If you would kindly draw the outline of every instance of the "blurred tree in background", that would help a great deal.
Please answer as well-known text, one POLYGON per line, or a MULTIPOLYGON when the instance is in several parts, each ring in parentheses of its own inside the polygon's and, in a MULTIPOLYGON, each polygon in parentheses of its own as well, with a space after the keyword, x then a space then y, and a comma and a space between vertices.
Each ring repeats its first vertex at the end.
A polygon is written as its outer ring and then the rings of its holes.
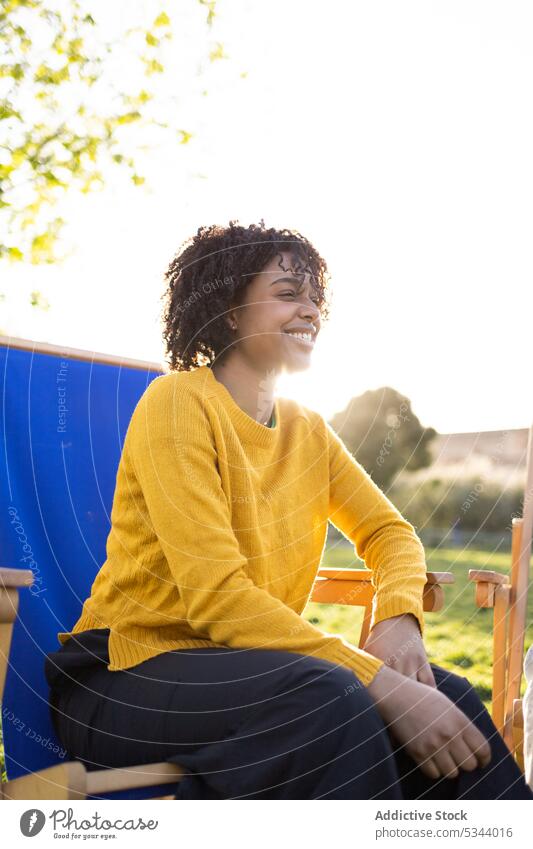
MULTIPOLYGON (((165 10, 137 26, 135 5, 125 4, 120 21, 129 24, 109 44, 93 10, 98 4, 73 0, 1 0, 0 11, 0 260, 28 261, 34 264, 57 262, 56 250, 64 221, 53 209, 59 195, 73 188, 83 194, 105 183, 104 172, 109 165, 128 170, 134 186, 144 183, 125 141, 137 141, 140 127, 156 127, 175 136, 176 143, 185 144, 191 137, 187 130, 165 119, 170 115, 178 117, 178 110, 154 96, 154 80, 166 70, 163 63, 164 44, 172 38, 172 22, 165 10), (120 65, 120 79, 128 83, 116 85, 117 61, 120 65), (140 71, 144 84, 138 85, 140 71)), ((208 29, 215 13, 215 0, 188 0, 206 8, 208 29)), ((220 43, 205 48, 210 62, 226 57, 220 43)))
POLYGON ((329 423, 342 439, 347 447, 380 488, 385 489, 401 471, 414 471, 431 465, 432 459, 429 447, 437 432, 432 427, 424 428, 412 410, 411 401, 390 387, 384 387, 376 390, 370 390, 351 400, 343 411, 336 413, 329 423))

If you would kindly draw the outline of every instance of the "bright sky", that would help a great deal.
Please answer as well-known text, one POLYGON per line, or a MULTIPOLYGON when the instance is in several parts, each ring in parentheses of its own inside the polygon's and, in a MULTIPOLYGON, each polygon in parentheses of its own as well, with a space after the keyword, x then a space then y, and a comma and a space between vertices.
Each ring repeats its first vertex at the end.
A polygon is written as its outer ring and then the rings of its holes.
MULTIPOLYGON (((365 390, 390 385, 408 397, 422 424, 444 432, 528 427, 533 419, 531 317, 533 202, 533 114, 531 107, 533 8, 529 2, 469 0, 381 2, 219 0, 216 22, 210 34, 195 0, 167 3, 169 11, 178 8, 167 87, 170 94, 178 94, 183 127, 196 134, 188 145, 159 146, 140 171, 149 178, 150 189, 129 187, 125 177, 113 176, 103 193, 70 199, 68 237, 72 254, 63 267, 3 268, 1 288, 7 295, 0 325, 11 334, 63 345, 157 361, 164 356, 159 323, 162 274, 181 242, 203 224, 258 221, 298 229, 314 243, 332 271, 333 301, 331 321, 324 325, 308 371, 279 380, 277 393, 294 397, 328 417, 365 390), (39 288, 52 306, 44 313, 27 306, 27 295, 39 288), (222 40, 229 60, 207 63, 209 45, 222 40)), ((123 17, 132 4, 100 2, 85 4, 97 9, 99 18, 117 8, 123 17)), ((164 4, 149 1, 144 4, 154 16, 164 4)))

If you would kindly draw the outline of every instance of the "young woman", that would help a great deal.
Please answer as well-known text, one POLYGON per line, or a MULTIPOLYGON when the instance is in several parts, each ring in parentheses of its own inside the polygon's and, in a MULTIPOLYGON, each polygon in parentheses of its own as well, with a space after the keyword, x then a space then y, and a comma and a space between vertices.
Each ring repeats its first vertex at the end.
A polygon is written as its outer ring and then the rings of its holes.
POLYGON ((278 375, 309 368, 314 343, 328 312, 328 271, 316 249, 296 231, 267 229, 261 219, 260 225, 201 228, 173 259, 168 269, 164 334, 171 372, 151 381, 130 419, 118 471, 106 557, 73 630, 58 634, 61 648, 47 657, 46 671, 56 732, 67 752, 93 769, 167 760, 186 770, 176 798, 345 799, 533 799, 521 773, 468 680, 428 662, 424 648, 422 594, 427 575, 422 544, 414 531, 319 414, 275 392, 278 375), (343 532, 372 571, 376 590, 371 630, 364 651, 336 635, 324 633, 301 616, 310 595, 325 544, 328 519, 343 532))

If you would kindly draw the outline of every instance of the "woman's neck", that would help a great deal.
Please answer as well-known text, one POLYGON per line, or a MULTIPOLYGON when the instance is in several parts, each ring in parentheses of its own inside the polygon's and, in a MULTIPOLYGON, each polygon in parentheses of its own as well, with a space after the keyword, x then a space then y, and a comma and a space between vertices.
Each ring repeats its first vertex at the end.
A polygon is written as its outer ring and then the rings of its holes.
POLYGON ((275 387, 277 376, 276 370, 269 370, 258 372, 241 359, 227 357, 224 362, 220 361, 212 365, 211 369, 216 379, 226 387, 239 407, 251 417, 265 426, 271 419, 274 406, 275 387))

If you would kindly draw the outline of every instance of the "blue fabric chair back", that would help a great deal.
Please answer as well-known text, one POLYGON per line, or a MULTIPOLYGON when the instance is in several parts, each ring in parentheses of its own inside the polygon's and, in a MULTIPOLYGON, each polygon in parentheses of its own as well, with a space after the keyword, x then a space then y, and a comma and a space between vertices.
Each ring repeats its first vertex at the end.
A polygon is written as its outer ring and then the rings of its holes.
MULTIPOLYGON (((0 566, 33 570, 34 586, 20 589, 19 615, 14 626, 2 711, 7 780, 63 762, 66 755, 53 731, 48 704, 48 688, 44 673, 45 654, 58 648, 57 632, 72 630, 105 556, 116 477, 124 437, 134 408, 150 382, 163 371, 150 364, 125 361, 95 362, 91 353, 41 350, 16 348, 0 342, 0 372, 2 376, 2 445, 0 469, 2 508, 0 515, 0 566)), ((135 798, 135 794, 123 793, 117 798, 135 798)))

